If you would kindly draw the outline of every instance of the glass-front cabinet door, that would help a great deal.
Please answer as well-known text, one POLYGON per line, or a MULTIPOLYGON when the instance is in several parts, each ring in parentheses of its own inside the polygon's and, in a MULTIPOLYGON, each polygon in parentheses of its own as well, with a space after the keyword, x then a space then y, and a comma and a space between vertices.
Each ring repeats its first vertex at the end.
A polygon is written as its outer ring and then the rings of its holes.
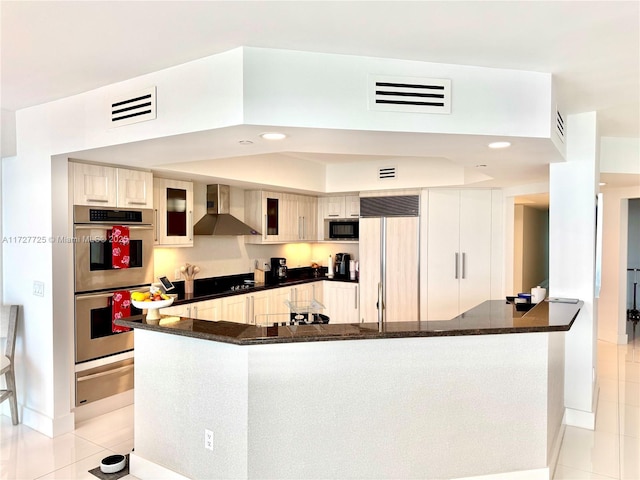
POLYGON ((154 244, 160 246, 193 246, 193 183, 184 181, 156 178, 154 182, 155 212, 155 222, 156 232, 154 244))

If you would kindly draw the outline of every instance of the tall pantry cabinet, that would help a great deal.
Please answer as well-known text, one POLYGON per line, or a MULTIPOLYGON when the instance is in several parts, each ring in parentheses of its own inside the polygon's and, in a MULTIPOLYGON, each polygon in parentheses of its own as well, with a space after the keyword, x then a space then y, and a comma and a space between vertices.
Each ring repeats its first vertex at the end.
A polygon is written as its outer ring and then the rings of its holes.
POLYGON ((485 189, 431 189, 423 191, 421 196, 423 219, 421 226, 421 269, 423 277, 421 281, 421 320, 448 320, 487 300, 502 297, 500 280, 502 273, 497 257, 501 252, 501 215, 502 195, 500 191, 485 189))

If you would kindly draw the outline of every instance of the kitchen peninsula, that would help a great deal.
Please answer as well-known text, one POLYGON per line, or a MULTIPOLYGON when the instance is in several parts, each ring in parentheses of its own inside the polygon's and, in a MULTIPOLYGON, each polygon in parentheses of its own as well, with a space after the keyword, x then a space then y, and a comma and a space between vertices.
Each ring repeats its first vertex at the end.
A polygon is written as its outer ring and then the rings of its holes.
POLYGON ((306 325, 279 327, 203 321, 187 318, 162 325, 150 325, 140 316, 117 322, 136 330, 135 451, 131 457, 131 473, 140 478, 464 478, 492 474, 525 475, 529 478, 550 478, 562 435, 564 364, 564 332, 570 329, 583 304, 541 302, 525 314, 504 301, 488 301, 451 320, 434 322, 388 322, 380 329, 377 324, 306 325), (212 442, 205 442, 205 430, 212 432, 212 442))

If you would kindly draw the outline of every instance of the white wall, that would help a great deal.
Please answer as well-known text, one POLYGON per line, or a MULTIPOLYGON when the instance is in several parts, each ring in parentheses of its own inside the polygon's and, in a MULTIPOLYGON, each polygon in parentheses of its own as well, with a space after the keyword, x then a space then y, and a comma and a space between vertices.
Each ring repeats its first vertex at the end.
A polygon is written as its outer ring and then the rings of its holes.
POLYGON ((552 83, 551 74, 380 58, 255 48, 244 48, 245 86, 245 123, 271 125, 292 125, 309 127, 391 131, 402 131, 499 135, 551 138, 551 111, 552 83), (452 79, 452 101, 451 114, 398 113, 369 110, 367 96, 370 75, 393 75, 413 77, 452 79))
POLYGON ((550 297, 563 297, 578 298, 585 303, 566 338, 565 403, 567 409, 566 424, 594 429, 595 415, 593 398, 596 354, 597 305, 595 299, 595 232, 596 196, 599 174, 599 156, 596 113, 590 112, 567 116, 569 136, 567 144, 567 163, 550 164, 549 271, 550 297))
POLYGON ((634 138, 602 137, 600 154, 601 156, 601 173, 640 174, 640 138, 634 138))

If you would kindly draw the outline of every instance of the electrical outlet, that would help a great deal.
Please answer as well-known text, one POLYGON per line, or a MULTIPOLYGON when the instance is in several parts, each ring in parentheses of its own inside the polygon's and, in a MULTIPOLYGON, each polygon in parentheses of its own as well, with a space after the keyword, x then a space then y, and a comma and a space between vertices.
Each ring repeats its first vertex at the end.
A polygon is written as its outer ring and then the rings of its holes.
POLYGON ((210 429, 205 429, 205 440, 204 445, 206 450, 207 449, 213 451, 213 433, 210 429))
POLYGON ((181 276, 181 273, 180 268, 176 268, 174 272, 174 280, 180 280, 181 276))
POLYGON ((34 281, 33 284, 33 295, 43 297, 44 295, 44 282, 38 281, 34 281))

